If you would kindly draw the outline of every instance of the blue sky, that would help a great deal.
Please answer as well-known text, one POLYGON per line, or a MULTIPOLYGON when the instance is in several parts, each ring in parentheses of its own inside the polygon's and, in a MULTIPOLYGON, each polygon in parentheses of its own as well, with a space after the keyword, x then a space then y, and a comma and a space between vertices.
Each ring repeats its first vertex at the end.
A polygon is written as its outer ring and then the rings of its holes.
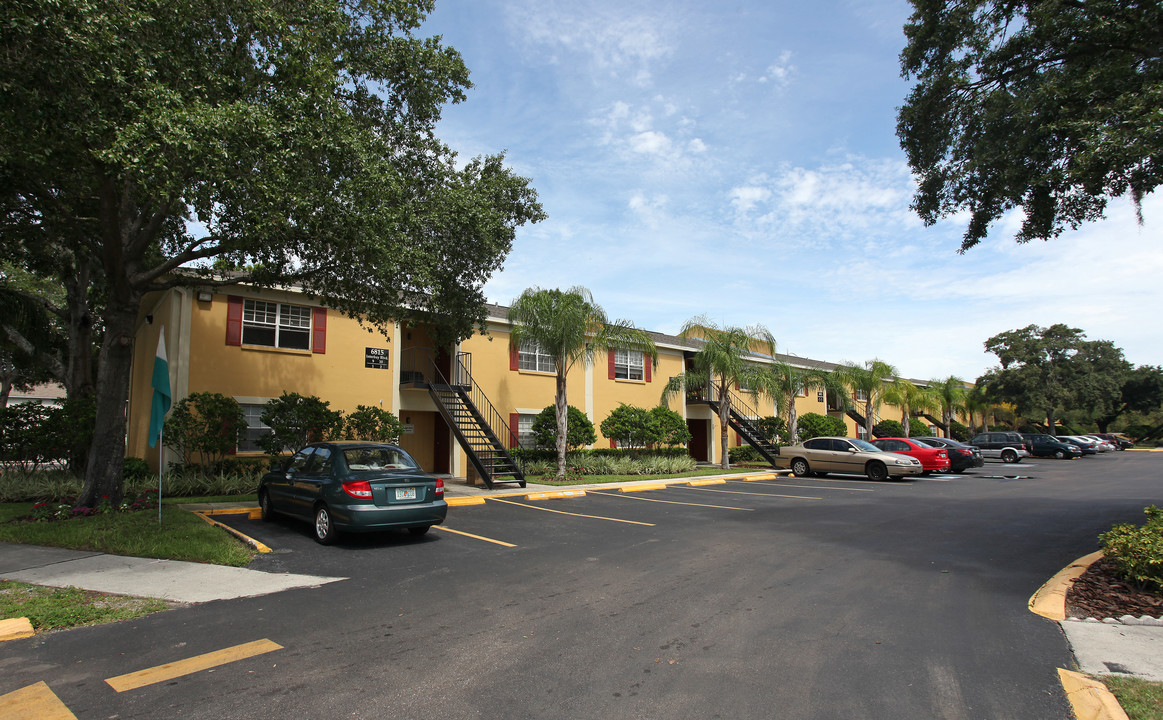
POLYGON ((908 208, 914 187, 895 133, 895 113, 910 88, 898 70, 909 3, 892 0, 821 1, 743 0, 721 3, 676 0, 438 0, 421 34, 437 34, 463 54, 475 86, 464 103, 447 107, 437 133, 465 158, 504 151, 513 170, 533 180, 549 220, 520 229, 506 265, 485 287, 490 301, 508 305, 527 287, 587 286, 609 315, 658 332, 675 333, 689 317, 705 314, 720 325, 764 325, 776 336, 780 352, 834 362, 884 359, 909 378, 976 377, 996 363, 982 342, 1000 331, 1061 322, 1118 345, 1133 364, 1163 364, 1163 255, 1158 244, 1163 202, 1157 194, 1145 200, 1141 227, 1128 199, 1112 201, 1107 220, 1046 243, 1019 245, 1012 240, 1018 219, 1011 216, 994 227, 988 240, 964 255, 958 254, 965 218, 952 218, 927 229, 908 208))

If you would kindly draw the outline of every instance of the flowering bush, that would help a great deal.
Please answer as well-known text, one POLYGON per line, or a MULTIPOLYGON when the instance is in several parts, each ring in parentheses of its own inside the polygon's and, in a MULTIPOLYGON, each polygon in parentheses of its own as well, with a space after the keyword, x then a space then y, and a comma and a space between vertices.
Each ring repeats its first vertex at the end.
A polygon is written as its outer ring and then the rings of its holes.
POLYGON ((157 507, 157 495, 155 490, 148 490, 131 499, 125 499, 116 506, 105 495, 96 507, 79 506, 75 508, 72 501, 41 502, 32 507, 26 519, 35 522, 51 522, 89 516, 141 511, 157 507))

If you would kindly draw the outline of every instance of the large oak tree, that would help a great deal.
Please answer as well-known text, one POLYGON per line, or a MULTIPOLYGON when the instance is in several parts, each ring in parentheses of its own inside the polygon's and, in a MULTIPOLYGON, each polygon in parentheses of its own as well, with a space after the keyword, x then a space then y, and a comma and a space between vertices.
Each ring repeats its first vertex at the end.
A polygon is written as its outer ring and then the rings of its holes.
POLYGON ((985 238, 991 223, 1018 206, 1025 215, 1016 240, 1048 239, 1082 223, 1102 218, 1108 199, 1128 195, 1136 205, 1163 180, 1163 42, 1163 4, 1150 0, 913 0, 914 11, 904 30, 909 42, 900 56, 903 74, 917 82, 899 113, 897 132, 919 185, 912 207, 927 224, 965 211, 970 215, 961 250, 967 250, 985 238))
POLYGON ((375 325, 420 314, 438 323, 443 338, 464 337, 484 322, 482 285, 508 254, 516 226, 543 217, 530 183, 506 168, 500 155, 460 163, 433 132, 443 104, 463 100, 470 82, 460 55, 437 39, 413 35, 432 6, 431 0, 115 0, 15 0, 7 4, 0 34, 0 255, 24 259, 28 266, 71 287, 84 327, 101 331, 95 388, 97 420, 81 502, 120 497, 129 373, 140 306, 145 294, 177 286, 247 282, 259 286, 295 284, 330 306, 375 325))

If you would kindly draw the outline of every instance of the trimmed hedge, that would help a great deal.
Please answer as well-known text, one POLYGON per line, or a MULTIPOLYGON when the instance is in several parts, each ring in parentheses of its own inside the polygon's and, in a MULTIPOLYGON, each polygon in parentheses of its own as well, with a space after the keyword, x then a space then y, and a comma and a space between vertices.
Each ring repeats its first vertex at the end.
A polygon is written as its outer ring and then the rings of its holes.
POLYGON ((1156 506, 1147 506, 1144 511, 1148 520, 1142 527, 1131 523, 1121 523, 1099 536, 1104 555, 1115 563, 1119 576, 1141 589, 1157 592, 1163 591, 1163 509, 1156 506))

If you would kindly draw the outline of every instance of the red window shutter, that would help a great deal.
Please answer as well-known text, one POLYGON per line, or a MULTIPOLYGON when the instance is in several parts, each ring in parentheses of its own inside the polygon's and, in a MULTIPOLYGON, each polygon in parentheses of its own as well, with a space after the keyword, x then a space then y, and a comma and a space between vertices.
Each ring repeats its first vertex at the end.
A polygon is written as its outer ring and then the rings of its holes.
POLYGON ((615 349, 608 349, 608 379, 615 379, 615 349))
POLYGON ((509 416, 510 440, 510 449, 519 447, 519 439, 518 435, 519 421, 519 413, 510 413, 509 416))
POLYGON ((519 366, 519 348, 514 344, 510 344, 510 370, 513 371, 518 370, 519 366))
POLYGON ((238 296, 228 296, 226 336, 225 344, 237 346, 242 345, 243 298, 238 296))
POLYGON ((643 353, 644 373, 644 380, 648 383, 652 381, 652 362, 650 357, 644 354, 643 353))
POLYGON ((327 309, 324 307, 315 307, 313 310, 312 333, 312 350, 316 353, 326 353, 326 341, 327 309))
POLYGON ((609 441, 611 450, 612 449, 616 449, 617 447, 617 443, 615 439, 610 437, 609 441))
POLYGON ((736 434, 736 445, 737 447, 742 446, 742 440, 741 436, 737 433, 736 434))

